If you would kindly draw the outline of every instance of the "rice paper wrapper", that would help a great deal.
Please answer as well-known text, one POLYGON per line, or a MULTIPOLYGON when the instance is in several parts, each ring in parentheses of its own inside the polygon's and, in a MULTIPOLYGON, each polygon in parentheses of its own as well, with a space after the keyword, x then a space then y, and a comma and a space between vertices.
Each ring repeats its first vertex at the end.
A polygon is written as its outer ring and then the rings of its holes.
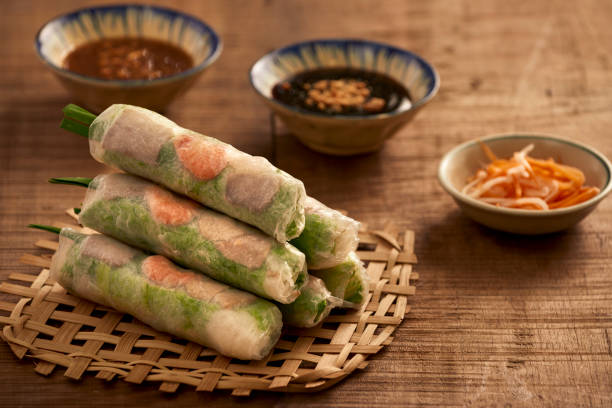
POLYGON ((52 260, 51 276, 69 291, 94 302, 131 314, 152 327, 212 348, 227 356, 243 359, 261 359, 270 352, 280 336, 282 325, 282 316, 275 305, 246 292, 241 291, 215 281, 199 273, 179 267, 160 255, 151 256, 104 235, 83 235, 68 229, 62 229, 59 246, 52 260))
POLYGON ((281 242, 297 237, 304 228, 304 199, 306 195, 303 183, 274 166, 265 158, 252 156, 218 140, 181 127, 158 113, 131 105, 116 104, 109 107, 94 120, 90 127, 89 138, 91 155, 100 162, 159 183, 176 192, 187 196, 209 207, 254 226, 281 242))
POLYGON ((206 208, 184 197, 171 192, 147 180, 127 174, 118 173, 97 176, 90 184, 78 220, 86 226, 142 249, 163 255, 179 263, 230 285, 282 303, 289 303, 295 300, 307 277, 304 255, 288 243, 280 243, 257 229, 218 212, 206 208))

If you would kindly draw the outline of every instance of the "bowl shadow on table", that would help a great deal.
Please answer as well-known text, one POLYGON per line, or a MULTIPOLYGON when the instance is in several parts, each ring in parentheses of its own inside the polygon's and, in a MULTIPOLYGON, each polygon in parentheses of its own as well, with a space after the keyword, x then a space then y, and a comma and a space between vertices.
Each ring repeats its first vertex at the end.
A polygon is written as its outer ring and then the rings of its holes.
POLYGON ((315 152, 304 145, 282 125, 272 130, 271 143, 274 147, 271 153, 271 161, 277 166, 304 182, 308 193, 316 198, 324 199, 327 192, 339 197, 358 199, 361 195, 367 194, 369 189, 376 187, 377 181, 384 176, 384 164, 383 156, 384 146, 380 151, 352 156, 333 156, 315 152))
MULTIPOLYGON (((582 227, 578 224, 564 231, 539 235, 521 235, 497 231, 481 225, 464 216, 458 209, 454 209, 438 222, 427 226, 420 238, 420 246, 417 242, 420 258, 419 267, 431 270, 422 274, 425 278, 428 273, 436 273, 438 281, 447 278, 451 280, 473 278, 480 282, 482 278, 493 274, 498 286, 494 287, 488 286, 481 289, 491 294, 491 290, 499 289, 501 293, 526 282, 544 284, 553 280, 557 282, 571 273, 571 268, 559 268, 550 266, 560 266, 572 258, 582 227), (500 263, 499 259, 504 259, 508 262, 500 263)), ((475 287, 469 291, 480 289, 475 287)))

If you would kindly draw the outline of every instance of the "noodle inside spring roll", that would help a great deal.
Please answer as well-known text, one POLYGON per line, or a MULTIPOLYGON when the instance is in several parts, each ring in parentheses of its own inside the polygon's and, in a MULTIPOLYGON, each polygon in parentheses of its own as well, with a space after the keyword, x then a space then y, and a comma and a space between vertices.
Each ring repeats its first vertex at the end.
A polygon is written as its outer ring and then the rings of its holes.
POLYGON ((345 261, 333 267, 324 269, 310 271, 311 274, 323 280, 326 286, 333 295, 352 303, 359 307, 366 301, 369 290, 369 278, 361 260, 358 258, 355 252, 351 252, 345 261))
POLYGON ((303 233, 297 238, 293 239, 291 243, 305 254, 309 269, 320 269, 332 267, 345 261, 349 253, 356 250, 359 242, 358 235, 359 223, 336 210, 331 209, 313 198, 307 197, 305 201, 306 224, 303 233))
POLYGON ((89 130, 90 150, 93 157, 98 161, 159 183, 174 191, 187 196, 205 205, 256 227, 282 242, 298 236, 304 228, 304 212, 303 203, 305 196, 303 183, 270 164, 265 158, 250 156, 221 141, 183 128, 161 115, 140 107, 118 104, 109 107, 91 123, 89 130))
POLYGON ((296 327, 307 328, 314 327, 323 321, 330 313, 332 309, 343 305, 342 299, 333 296, 327 288, 322 280, 314 276, 310 276, 307 283, 302 289, 300 296, 292 304, 287 304, 279 305, 283 318, 286 323, 296 327))
POLYGON ((181 264, 206 274, 217 280, 281 303, 290 303, 296 299, 302 286, 308 278, 303 254, 288 243, 281 243, 251 227, 227 216, 208 209, 145 180, 126 174, 98 175, 90 184, 78 219, 83 225, 140 248, 166 256, 181 264))
POLYGON ((279 338, 282 326, 282 317, 277 307, 269 302, 215 281, 201 274, 178 267, 162 256, 156 255, 150 256, 104 235, 84 235, 69 229, 62 229, 58 249, 52 259, 51 276, 70 292, 92 301, 130 314, 155 328, 212 348, 227 356, 243 359, 261 359, 268 354, 279 338))

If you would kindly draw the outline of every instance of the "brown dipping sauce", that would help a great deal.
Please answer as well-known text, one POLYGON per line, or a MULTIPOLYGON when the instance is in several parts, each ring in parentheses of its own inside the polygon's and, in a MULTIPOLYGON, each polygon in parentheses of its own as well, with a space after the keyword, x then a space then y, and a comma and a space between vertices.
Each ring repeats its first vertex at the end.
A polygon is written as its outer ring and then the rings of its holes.
POLYGON ((158 40, 132 37, 122 37, 97 40, 85 43, 71 51, 62 62, 64 68, 82 75, 109 80, 130 80, 162 78, 180 73, 193 67, 193 58, 180 48, 170 43, 158 40))
POLYGON ((409 91, 396 81, 386 75, 366 70, 351 68, 321 68, 300 73, 287 80, 275 85, 272 91, 273 98, 285 104, 308 111, 330 115, 364 116, 392 112, 401 108, 405 109, 411 106, 409 91))

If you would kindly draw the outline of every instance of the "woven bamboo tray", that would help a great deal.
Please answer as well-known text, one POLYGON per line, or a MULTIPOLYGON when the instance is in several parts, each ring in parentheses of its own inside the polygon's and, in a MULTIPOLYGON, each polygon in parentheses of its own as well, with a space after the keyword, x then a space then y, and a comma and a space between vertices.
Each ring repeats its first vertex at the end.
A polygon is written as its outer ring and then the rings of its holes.
MULTIPOLYGON (((4 324, 2 336, 18 359, 28 357, 34 361, 37 374, 49 375, 58 367, 65 367, 64 376, 79 380, 86 372, 108 381, 118 377, 130 383, 157 382, 161 391, 174 393, 182 383, 199 391, 230 390, 232 395, 247 396, 254 390, 286 392, 315 392, 329 387, 345 378, 357 369, 364 369, 368 363, 367 359, 393 340, 392 334, 409 311, 408 298, 415 294, 415 287, 409 284, 419 277, 411 268, 417 262, 414 253, 414 232, 400 231, 389 225, 380 231, 361 230, 358 255, 366 263, 371 282, 369 299, 360 311, 335 310, 320 326, 309 329, 286 328, 273 351, 262 361, 245 361, 228 358, 202 346, 158 332, 127 315, 71 295, 49 277, 50 254, 38 256, 27 254, 20 259, 23 263, 43 268, 38 275, 15 273, 9 275, 9 281, 0 283, 0 292, 15 296, 15 302, 0 301, 0 323, 4 324)), ((40 240, 35 246, 55 251, 58 241, 40 240)), ((59 228, 68 224, 55 223, 59 228)))

